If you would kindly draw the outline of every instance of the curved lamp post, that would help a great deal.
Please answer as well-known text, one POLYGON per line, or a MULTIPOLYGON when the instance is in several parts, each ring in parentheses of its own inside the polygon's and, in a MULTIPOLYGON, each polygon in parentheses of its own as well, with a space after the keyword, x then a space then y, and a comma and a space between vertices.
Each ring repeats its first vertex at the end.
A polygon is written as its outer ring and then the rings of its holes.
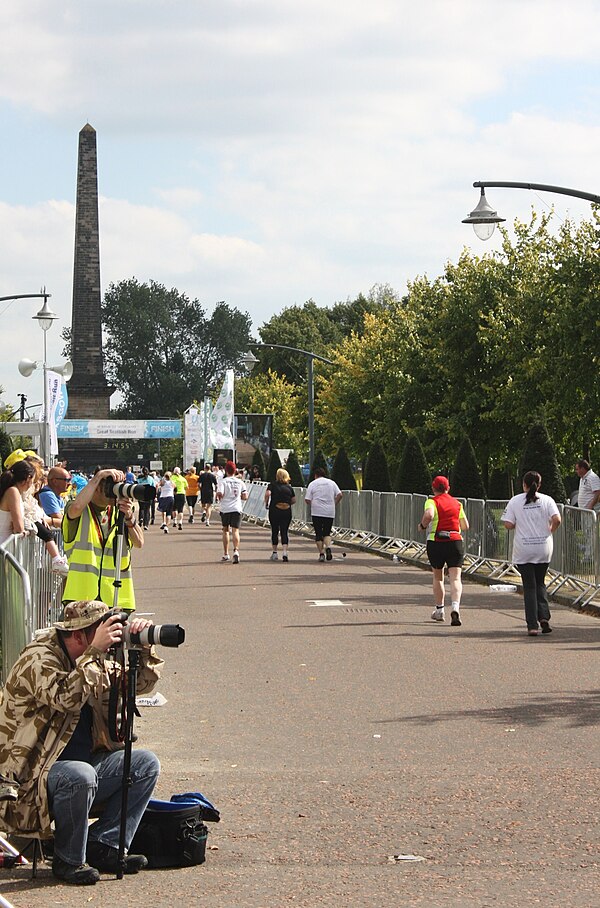
POLYGON ((43 401, 44 413, 41 444, 41 454, 46 464, 50 467, 50 424, 48 408, 48 388, 47 373, 49 369, 60 374, 68 381, 72 375, 73 371, 72 364, 68 361, 61 366, 47 367, 47 334, 53 323, 59 316, 50 309, 48 303, 49 294, 44 292, 40 294, 14 297, 8 299, 28 298, 40 295, 44 300, 44 304, 38 313, 32 317, 37 321, 44 335, 43 360, 41 364, 35 361, 24 359, 20 361, 18 367, 21 374, 26 377, 30 376, 40 364, 43 370, 43 401))
POLYGON ((485 195, 485 187, 511 188, 544 191, 575 197, 600 204, 600 196, 595 194, 568 188, 544 184, 503 181, 478 181, 473 183, 474 188, 481 188, 480 198, 476 207, 467 218, 463 219, 462 223, 472 224, 475 232, 479 239, 486 240, 491 237, 495 229, 496 224, 504 222, 504 218, 498 216, 497 212, 489 205, 485 195))
MULTIPOLYGON (((314 446, 314 373, 313 364, 315 359, 328 364, 335 364, 331 360, 311 352, 289 346, 277 344, 257 343, 249 345, 256 348, 278 349, 302 355, 307 358, 308 402, 309 453, 309 465, 313 466, 315 453, 314 446)), ((250 373, 259 360, 249 351, 242 359, 242 362, 250 373)))

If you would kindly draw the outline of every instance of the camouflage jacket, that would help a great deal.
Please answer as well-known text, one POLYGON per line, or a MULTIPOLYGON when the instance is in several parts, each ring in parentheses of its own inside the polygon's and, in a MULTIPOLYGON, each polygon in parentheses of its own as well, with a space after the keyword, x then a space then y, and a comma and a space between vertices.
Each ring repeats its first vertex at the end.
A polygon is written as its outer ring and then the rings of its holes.
MULTIPOLYGON (((7 829, 25 834, 35 833, 43 838, 52 836, 51 821, 47 793, 48 772, 70 739, 79 719, 81 707, 88 701, 93 709, 93 749, 117 750, 123 746, 111 740, 107 723, 110 682, 109 670, 116 664, 97 648, 90 646, 73 665, 60 643, 56 629, 46 629, 25 648, 11 670, 0 696, 0 774, 19 783, 18 801, 0 801, 0 820, 7 829)), ((156 684, 163 662, 152 649, 141 655, 138 677, 138 694, 149 693, 156 684)))

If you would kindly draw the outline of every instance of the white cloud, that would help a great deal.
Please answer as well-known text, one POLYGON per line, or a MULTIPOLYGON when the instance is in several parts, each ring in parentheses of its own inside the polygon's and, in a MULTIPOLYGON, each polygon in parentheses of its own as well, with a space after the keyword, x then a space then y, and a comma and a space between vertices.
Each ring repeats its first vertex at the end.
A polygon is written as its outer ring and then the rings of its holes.
MULTIPOLYGON (((600 55, 600 7, 592 0, 566 6, 557 0, 425 0, 417 4, 404 0, 306 0, 305 4, 271 0, 102 0, 7 0, 0 8, 1 33, 0 101, 10 115, 27 121, 36 140, 45 141, 47 126, 73 139, 87 118, 99 132, 101 286, 136 275, 139 280, 155 279, 211 304, 219 298, 250 312, 257 325, 284 306, 312 297, 325 305, 388 281, 401 293, 407 280, 425 271, 435 277, 473 235, 460 221, 476 203, 473 179, 529 180, 596 190, 600 131, 595 100, 600 55)), ((0 293, 33 292, 46 282, 64 325, 70 322, 74 213, 71 202, 53 201, 60 160, 46 174, 48 200, 26 206, 0 201, 0 293)), ((13 361, 42 347, 28 320, 36 306, 13 305, 0 319, 0 382, 16 392, 13 361)), ((505 216, 526 218, 535 197, 528 193, 492 194, 488 196, 505 216)), ((556 196, 547 198, 561 212, 588 213, 590 207, 556 196)), ((16 167, 9 179, 25 195, 29 175, 16 167)), ((65 162, 66 184, 74 187, 73 158, 65 162)), ((58 356, 57 328, 48 338, 58 356)))

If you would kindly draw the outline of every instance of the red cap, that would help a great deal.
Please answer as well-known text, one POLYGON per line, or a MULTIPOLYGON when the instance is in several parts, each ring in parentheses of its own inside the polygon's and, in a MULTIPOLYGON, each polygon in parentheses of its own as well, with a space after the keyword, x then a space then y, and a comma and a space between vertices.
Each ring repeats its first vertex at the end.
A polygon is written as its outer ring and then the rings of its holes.
POLYGON ((442 491, 447 492, 450 486, 448 478, 442 475, 437 475, 433 480, 432 484, 432 488, 438 491, 442 491))

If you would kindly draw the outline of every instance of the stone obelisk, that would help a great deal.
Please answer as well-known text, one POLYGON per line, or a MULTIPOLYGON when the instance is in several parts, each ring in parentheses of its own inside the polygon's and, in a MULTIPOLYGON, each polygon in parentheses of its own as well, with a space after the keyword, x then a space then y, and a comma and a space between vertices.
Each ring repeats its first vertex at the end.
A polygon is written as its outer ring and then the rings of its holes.
POLYGON ((67 417, 72 419, 89 418, 104 419, 109 416, 110 396, 114 389, 109 386, 104 375, 102 340, 99 235, 97 162, 96 131, 88 122, 79 133, 74 266, 71 331, 73 374, 68 387, 69 400, 67 417))

